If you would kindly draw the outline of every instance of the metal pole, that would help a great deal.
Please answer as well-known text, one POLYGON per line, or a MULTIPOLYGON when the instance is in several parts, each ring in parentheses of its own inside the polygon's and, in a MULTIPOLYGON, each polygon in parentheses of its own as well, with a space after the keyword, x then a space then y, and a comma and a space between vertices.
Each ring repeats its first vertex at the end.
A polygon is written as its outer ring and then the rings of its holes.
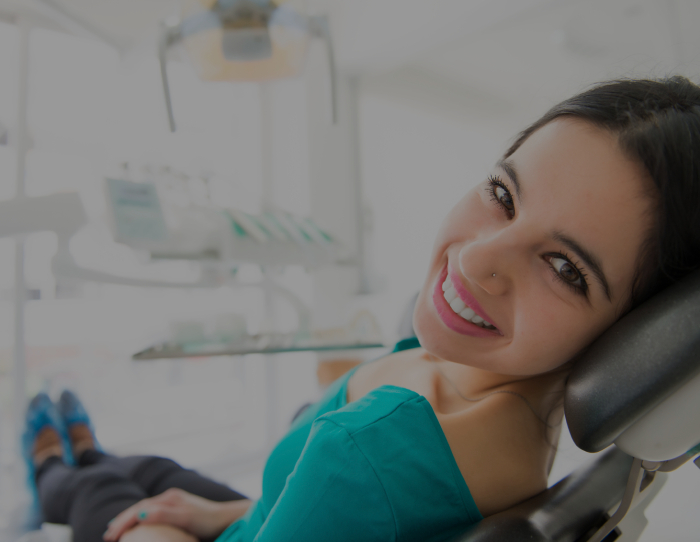
MULTIPOLYGON (((263 211, 268 211, 273 208, 274 194, 273 150, 274 136, 274 129, 272 83, 260 83, 261 131, 261 156, 262 160, 261 169, 262 192, 261 199, 261 206, 263 211)), ((266 446, 270 451, 278 439, 279 417, 278 384, 278 370, 276 357, 272 355, 265 355, 265 377, 266 446)), ((274 299, 272 291, 266 287, 264 294, 265 304, 264 319, 272 328, 275 322, 274 299)))
POLYGON ((373 294, 371 279, 371 272, 367 255, 366 230, 365 226, 366 218, 366 211, 364 199, 361 172, 361 151, 359 117, 360 112, 359 97, 360 91, 358 77, 352 76, 347 79, 346 89, 348 96, 347 101, 348 109, 346 122, 349 130, 352 150, 351 159, 354 166, 351 179, 354 202, 357 249, 356 260, 359 274, 357 295, 373 294))
MULTIPOLYGON (((24 411, 26 407, 26 367, 25 344, 25 295, 26 287, 24 273, 24 263, 25 243, 23 237, 18 237, 15 242, 14 313, 14 356, 13 377, 14 389, 13 398, 14 428, 17 442, 20 443, 24 425, 24 411)), ((19 93, 16 137, 15 141, 17 156, 16 198, 25 198, 25 191, 26 154, 28 150, 27 125, 27 106, 29 79, 29 43, 31 27, 29 21, 21 17, 18 23, 20 31, 19 93)))
POLYGON ((261 166, 261 173, 262 191, 261 196, 262 210, 267 211, 272 210, 274 199, 273 147, 274 141, 273 96, 272 82, 263 82, 260 85, 261 138, 261 157, 262 161, 261 166))

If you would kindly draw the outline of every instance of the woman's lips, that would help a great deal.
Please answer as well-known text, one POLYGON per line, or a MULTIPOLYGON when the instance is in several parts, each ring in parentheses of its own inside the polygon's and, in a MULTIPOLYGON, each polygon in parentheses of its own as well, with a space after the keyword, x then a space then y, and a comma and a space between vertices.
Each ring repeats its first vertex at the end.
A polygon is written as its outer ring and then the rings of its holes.
POLYGON ((479 316, 484 320, 496 327, 491 318, 480 305, 472 295, 462 284, 457 277, 451 264, 449 262, 447 268, 449 272, 448 275, 451 279, 451 283, 455 289, 458 296, 465 304, 466 306, 470 308, 479 316))
MULTIPOLYGON (((448 274, 447 265, 441 273, 434 288, 433 299, 434 305, 439 317, 448 328, 458 333, 465 335, 482 338, 487 338, 500 337, 501 333, 497 330, 486 329, 468 321, 455 313, 446 301, 442 289, 442 285, 446 279, 448 274)), ((462 301, 480 316, 489 322, 491 322, 483 309, 478 304, 471 294, 460 284, 461 290, 457 290, 457 285, 455 285, 458 295, 462 301)), ((451 272, 450 275, 455 276, 451 272)))

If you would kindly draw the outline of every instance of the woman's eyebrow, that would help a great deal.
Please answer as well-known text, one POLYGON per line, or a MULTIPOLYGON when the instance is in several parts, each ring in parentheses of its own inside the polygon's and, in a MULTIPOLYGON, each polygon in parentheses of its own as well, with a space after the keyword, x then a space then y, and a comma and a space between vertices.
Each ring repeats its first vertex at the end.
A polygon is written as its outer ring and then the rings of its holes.
POLYGON ((576 253, 591 271, 602 287, 608 300, 612 302, 610 290, 606 277, 602 270, 599 259, 574 240, 560 232, 554 232, 553 239, 565 245, 571 250, 576 253))
POLYGON ((517 172, 512 162, 507 160, 499 160, 496 165, 505 171, 515 188, 516 193, 519 203, 522 203, 521 192, 521 186, 519 181, 517 172))

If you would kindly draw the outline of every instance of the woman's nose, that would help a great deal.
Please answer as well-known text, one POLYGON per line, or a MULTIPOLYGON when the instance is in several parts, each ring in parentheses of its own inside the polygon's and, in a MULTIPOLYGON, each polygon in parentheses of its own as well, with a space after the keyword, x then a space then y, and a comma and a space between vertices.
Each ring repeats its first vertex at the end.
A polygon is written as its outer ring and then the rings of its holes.
POLYGON ((506 232, 502 231, 476 240, 465 241, 460 250, 458 260, 461 274, 472 283, 492 295, 504 295, 512 288, 517 274, 525 272, 527 266, 525 252, 522 244, 517 242, 514 235, 508 236, 506 232))

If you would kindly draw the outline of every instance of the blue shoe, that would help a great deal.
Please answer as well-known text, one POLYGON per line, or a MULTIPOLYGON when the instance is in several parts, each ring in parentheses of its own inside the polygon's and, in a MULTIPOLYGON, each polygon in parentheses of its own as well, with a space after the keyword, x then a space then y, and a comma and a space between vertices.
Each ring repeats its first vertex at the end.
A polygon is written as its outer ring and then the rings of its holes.
POLYGON ((65 426, 54 404, 45 393, 40 393, 33 398, 28 407, 25 422, 25 429, 22 440, 23 455, 27 466, 28 484, 34 500, 34 510, 39 511, 39 504, 35 480, 36 468, 34 462, 34 446, 37 437, 42 430, 48 427, 53 428, 60 437, 63 450, 63 461, 68 464, 73 464, 73 458, 65 426))
POLYGON ((64 390, 61 395, 57 404, 57 410, 61 417, 67 433, 68 433, 73 426, 79 424, 83 424, 88 427, 92 435, 92 439, 96 450, 103 451, 95 436, 94 428, 89 416, 84 406, 75 394, 68 390, 64 390))

